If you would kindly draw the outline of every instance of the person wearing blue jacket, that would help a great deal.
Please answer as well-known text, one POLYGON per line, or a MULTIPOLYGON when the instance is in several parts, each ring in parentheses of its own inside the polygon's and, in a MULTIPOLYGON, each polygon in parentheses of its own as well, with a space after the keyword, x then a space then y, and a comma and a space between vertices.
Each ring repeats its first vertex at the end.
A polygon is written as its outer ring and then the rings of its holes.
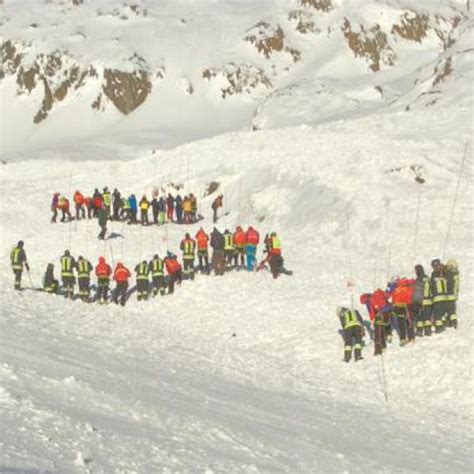
POLYGON ((130 223, 137 223, 137 215, 138 207, 137 200, 134 194, 131 194, 129 198, 130 210, 130 223))

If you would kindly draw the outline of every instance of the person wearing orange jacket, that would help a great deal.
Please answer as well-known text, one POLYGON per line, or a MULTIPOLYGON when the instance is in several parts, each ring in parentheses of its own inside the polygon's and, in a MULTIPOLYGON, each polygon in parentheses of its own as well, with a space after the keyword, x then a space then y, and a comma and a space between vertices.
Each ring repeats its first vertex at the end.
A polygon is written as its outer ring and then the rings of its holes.
POLYGON ((247 270, 252 272, 255 268, 256 260, 256 249, 259 242, 259 235, 258 231, 251 226, 249 226, 247 231, 246 238, 246 246, 245 248, 247 260, 247 270))
POLYGON ((97 299, 101 305, 107 302, 109 286, 110 278, 112 271, 111 267, 107 264, 104 257, 99 257, 99 262, 95 269, 95 273, 98 279, 97 299))
POLYGON ((197 244, 199 265, 200 272, 203 273, 209 274, 209 264, 208 247, 209 237, 206 233, 202 227, 201 227, 195 236, 197 244))
POLYGON ((76 190, 74 194, 73 198, 75 205, 76 216, 76 220, 80 220, 80 219, 82 215, 83 220, 85 218, 84 197, 82 193, 79 192, 81 191, 76 190))
POLYGON ((183 268, 184 276, 192 280, 194 279, 194 261, 195 257, 196 243, 194 239, 192 239, 189 233, 185 233, 185 238, 181 241, 180 245, 180 249, 183 253, 183 268))
POLYGON ((399 329, 400 346, 404 346, 407 342, 414 342, 415 338, 415 332, 414 328, 412 310, 413 296, 415 288, 415 280, 406 278, 400 278, 396 277, 389 285, 389 290, 393 307, 393 314, 397 317, 399 329))
POLYGON ((174 286, 176 282, 179 286, 182 281, 182 268, 178 261, 176 256, 170 252, 168 252, 164 260, 165 266, 169 277, 168 286, 168 294, 174 293, 174 286))
POLYGON ((240 255, 240 268, 243 268, 245 265, 245 256, 246 254, 245 249, 247 241, 247 237, 241 226, 238 226, 234 234, 234 239, 235 253, 234 257, 235 261, 235 267, 239 269, 238 261, 240 255))
POLYGON ((62 216, 60 220, 62 222, 64 222, 72 220, 72 217, 70 211, 70 205, 69 201, 65 196, 61 196, 59 199, 58 204, 58 208, 61 210, 62 216))
POLYGON ((128 280, 131 276, 130 271, 120 262, 118 262, 115 269, 113 278, 117 283, 116 287, 114 291, 113 302, 118 305, 120 297, 120 305, 125 306, 127 295, 128 287, 129 285, 128 280))

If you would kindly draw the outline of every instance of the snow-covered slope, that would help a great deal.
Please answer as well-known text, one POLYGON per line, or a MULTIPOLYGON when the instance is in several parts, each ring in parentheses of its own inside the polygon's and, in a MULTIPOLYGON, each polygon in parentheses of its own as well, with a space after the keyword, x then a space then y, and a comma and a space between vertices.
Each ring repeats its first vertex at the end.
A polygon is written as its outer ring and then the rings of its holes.
MULTIPOLYGON (((309 0, 245 2, 178 2, 86 0, 82 2, 59 0, 29 2, 26 10, 24 0, 7 0, 0 8, 2 67, 0 90, 4 120, 1 125, 1 152, 10 154, 17 151, 34 151, 51 143, 66 145, 107 135, 112 145, 119 138, 135 145, 137 139, 162 147, 231 130, 252 129, 322 123, 346 117, 369 114, 381 109, 411 110, 428 107, 443 110, 451 100, 458 107, 471 107, 471 96, 457 96, 456 91, 469 89, 472 84, 472 16, 464 1, 418 2, 415 9, 413 2, 401 0, 380 1, 366 0, 309 0)), ((113 145, 106 155, 114 158, 113 145)))
POLYGON ((5 0, 0 7, 2 47, 1 96, 0 311, 0 472, 189 473, 473 473, 473 299, 474 289, 472 127, 472 16, 465 1, 432 0, 425 2, 352 0, 297 0, 289 2, 51 0, 32 2, 5 0), (281 236, 286 265, 295 275, 274 280, 268 273, 233 272, 222 277, 197 275, 195 282, 184 282, 174 295, 141 303, 132 298, 125 308, 70 302, 35 290, 49 261, 57 265, 65 248, 96 263, 101 254, 111 263, 123 262, 132 269, 142 259, 176 250, 185 231, 194 233, 200 225, 212 230, 210 203, 218 192, 225 194, 220 229, 254 225, 262 235, 273 230, 281 236), (373 343, 367 336, 363 362, 345 364, 335 307, 358 302, 358 294, 384 286, 391 275, 412 276, 415 263, 429 264, 434 257, 455 258, 460 265, 459 329, 400 348, 396 337, 383 359, 373 357, 373 343), (109 223, 115 238, 99 243, 95 220, 51 225, 49 203, 54 190, 71 197, 76 188, 87 194, 103 186, 150 196, 153 188, 174 192, 196 193, 204 220, 193 226, 168 225, 158 228, 109 223), (25 291, 14 292, 9 259, 10 247, 23 238, 31 267, 31 280, 24 274, 25 291), (220 183, 215 193, 205 197, 210 182, 220 183))
MULTIPOLYGON (((417 133, 417 124, 398 117, 373 117, 324 126, 229 134, 166 151, 144 152, 134 161, 20 161, 2 166, 2 256, 1 379, 2 469, 71 472, 467 472, 472 471, 472 358, 473 336, 472 160, 465 161, 449 246, 444 245, 463 149, 462 140, 443 137, 435 127, 446 128, 446 124, 422 115, 418 117, 434 131, 430 138, 417 133), (177 248, 184 227, 171 225, 161 230, 112 224, 110 230, 124 237, 100 243, 95 238, 97 230, 95 222, 50 225, 48 203, 51 191, 71 192, 106 185, 140 193, 173 181, 202 196, 210 180, 220 182, 229 214, 218 223, 221 228, 253 223, 262 231, 275 230, 282 236, 286 261, 294 276, 273 281, 268 274, 233 273, 223 277, 199 276, 195 282, 185 282, 174 296, 139 304, 133 299, 125 308, 67 303, 63 299, 29 291, 13 292, 8 264, 8 246, 24 237, 36 286, 48 261, 56 262, 65 248, 96 260, 99 254, 132 267, 143 258, 177 248), (368 339, 364 363, 342 365, 342 347, 335 307, 352 301, 347 282, 355 282, 354 295, 385 284, 388 274, 410 275, 414 264, 439 256, 456 258, 461 264, 462 290, 459 306, 460 328, 402 349, 394 342, 383 361, 389 401, 385 403, 382 360, 372 357, 373 345, 368 339), (420 220, 415 240, 418 199, 420 220), (415 180, 417 174, 426 181, 422 185, 415 180)), ((210 196, 199 200, 205 227, 210 230, 210 196)))

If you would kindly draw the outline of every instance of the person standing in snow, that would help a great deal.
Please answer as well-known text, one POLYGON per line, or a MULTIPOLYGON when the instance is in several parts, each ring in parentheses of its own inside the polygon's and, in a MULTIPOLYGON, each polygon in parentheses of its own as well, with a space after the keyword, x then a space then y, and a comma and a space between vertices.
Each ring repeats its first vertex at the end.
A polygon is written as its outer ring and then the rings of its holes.
POLYGON ((431 330, 432 324, 431 320, 432 306, 430 283, 430 279, 425 273, 424 267, 420 264, 415 266, 416 279, 415 282, 415 289, 413 297, 413 302, 412 309, 414 320, 416 323, 416 337, 431 336, 431 330))
POLYGON ((184 219, 184 223, 189 225, 192 221, 192 216, 191 218, 192 210, 192 203, 190 197, 185 195, 183 203, 184 219))
POLYGON ((164 260, 165 266, 169 277, 168 286, 168 294, 174 294, 174 288, 175 284, 181 285, 182 279, 182 268, 178 261, 176 256, 169 251, 167 255, 164 260))
POLYGON ((77 263, 78 282, 79 292, 79 296, 83 302, 89 302, 90 292, 90 275, 93 269, 91 262, 79 255, 77 263))
POLYGON ((58 280, 55 279, 54 274, 54 266, 51 262, 47 266, 46 271, 43 278, 43 291, 50 294, 56 294, 58 290, 59 284, 58 280))
POLYGON ((159 292, 162 297, 165 293, 164 265, 163 260, 159 258, 158 254, 155 254, 153 258, 149 264, 149 271, 151 274, 153 285, 153 296, 157 296, 159 292))
POLYGON ((241 226, 237 226, 236 230, 234 234, 235 257, 235 267, 238 269, 245 267, 245 254, 246 238, 246 234, 243 230, 241 226), (240 267, 239 264, 239 256, 240 258, 240 267))
POLYGON ((447 261, 446 266, 447 295, 447 319, 446 323, 448 327, 452 327, 456 329, 458 324, 458 320, 456 308, 456 304, 459 294, 459 273, 458 266, 457 262, 453 259, 447 261))
POLYGON ((211 207, 213 211, 213 223, 216 223, 218 219, 217 214, 217 210, 221 207, 223 206, 223 195, 221 194, 214 200, 211 207))
POLYGON ((200 272, 208 274, 209 272, 208 244, 209 238, 202 226, 196 234, 196 239, 198 251, 198 259, 200 272))
POLYGON ((120 262, 118 262, 113 277, 117 284, 114 292, 113 303, 118 304, 120 298, 120 305, 125 306, 128 288, 129 285, 128 280, 131 276, 130 271, 120 262))
POLYGON ((191 223, 195 223, 197 220, 197 199, 192 192, 191 194, 190 192, 189 196, 191 203, 191 216, 190 214, 191 223))
POLYGON ((169 193, 167 198, 166 200, 167 214, 167 218, 169 222, 173 222, 174 204, 175 201, 173 196, 169 193))
POLYGON ((133 194, 131 194, 128 200, 129 200, 130 215, 130 219, 129 223, 136 224, 137 222, 137 216, 138 206, 136 196, 133 194))
POLYGON ((414 342, 415 336, 413 321, 413 317, 410 310, 412 306, 412 302, 415 285, 415 281, 411 279, 397 277, 389 284, 389 292, 391 295, 393 310, 393 314, 397 317, 399 330, 400 346, 404 346, 409 342, 414 342))
POLYGON ((11 251, 10 256, 11 266, 15 277, 14 284, 14 290, 21 290, 21 283, 23 268, 24 266, 29 273, 29 266, 27 260, 26 254, 24 250, 24 243, 21 239, 17 244, 11 251))
POLYGON ((210 244, 213 249, 212 261, 212 265, 215 275, 224 275, 225 271, 224 245, 224 237, 222 233, 214 226, 211 236, 210 244))
POLYGON ((104 257, 99 257, 99 261, 95 269, 95 273, 97 277, 98 281, 97 286, 97 299, 101 305, 107 302, 109 289, 110 277, 112 270, 110 266, 106 262, 104 257))
POLYGON ((99 209, 97 213, 98 223, 101 230, 101 231, 98 236, 99 241, 100 240, 104 240, 107 230, 107 213, 106 208, 104 204, 101 204, 99 209))
POLYGON ((352 351, 354 348, 354 358, 356 362, 359 360, 363 359, 362 354, 362 340, 364 333, 363 320, 358 310, 352 310, 345 307, 339 307, 337 311, 337 316, 339 317, 342 327, 344 335, 344 362, 350 362, 352 355, 352 351))
POLYGON ((225 229, 224 236, 224 259, 225 257, 226 270, 229 271, 232 267, 234 256, 235 251, 233 235, 229 230, 230 229, 225 229))
POLYGON ((433 259, 431 263, 433 271, 431 277, 430 283, 433 305, 433 316, 436 334, 444 331, 444 323, 448 310, 448 295, 446 273, 446 269, 439 259, 433 259))
POLYGON ((136 281, 137 297, 138 301, 147 300, 148 296, 149 286, 149 266, 147 261, 143 260, 141 263, 137 264, 135 268, 136 276, 136 281))
POLYGON ((180 245, 180 249, 183 253, 183 269, 184 277, 193 280, 194 278, 194 263, 196 248, 196 243, 194 239, 192 239, 189 233, 185 233, 185 238, 181 241, 180 245))
POLYGON ((159 205, 158 199, 157 196, 154 196, 150 204, 151 208, 152 208, 153 222, 154 225, 158 225, 159 205))
POLYGON ((166 202, 163 196, 161 196, 158 202, 158 211, 159 209, 158 218, 158 225, 164 225, 165 221, 166 209, 166 202))
POLYGON ((139 203, 140 212, 141 216, 141 225, 143 226, 147 226, 149 225, 148 214, 148 210, 150 206, 150 204, 146 197, 146 195, 143 195, 139 203))
POLYGON ((51 205, 51 210, 53 214, 51 218, 51 223, 56 223, 57 215, 58 217, 59 201, 60 193, 56 192, 53 195, 51 205))
POLYGON ((74 270, 76 267, 76 263, 74 258, 70 255, 70 251, 66 250, 64 254, 60 259, 61 267, 61 276, 63 287, 65 291, 65 298, 74 299, 74 287, 75 283, 74 270))
POLYGON ((108 188, 109 187, 104 187, 103 190, 102 199, 103 197, 103 203, 105 206, 106 214, 108 218, 110 215, 111 203, 112 199, 111 198, 111 194, 108 188))
POLYGON ((81 191, 76 190, 73 197, 74 202, 75 206, 76 216, 76 220, 80 220, 82 216, 83 220, 85 217, 84 201, 84 197, 82 193, 79 192, 81 191))
POLYGON ((120 215, 122 207, 122 199, 120 191, 116 188, 115 188, 112 194, 112 207, 113 211, 112 216, 114 221, 119 221, 120 219, 120 215))
POLYGON ((183 200, 179 193, 175 199, 175 208, 177 223, 182 225, 183 221, 183 200))
POLYGON ((249 226, 246 236, 246 246, 245 248, 247 260, 247 269, 249 272, 255 270, 256 254, 256 249, 259 242, 259 233, 251 226, 249 226))

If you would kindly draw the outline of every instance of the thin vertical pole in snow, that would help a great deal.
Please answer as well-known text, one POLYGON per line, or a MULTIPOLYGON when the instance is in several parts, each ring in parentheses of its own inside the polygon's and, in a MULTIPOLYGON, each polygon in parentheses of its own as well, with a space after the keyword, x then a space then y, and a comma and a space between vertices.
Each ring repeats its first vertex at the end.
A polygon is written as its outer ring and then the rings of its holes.
POLYGON ((417 202, 417 206, 415 222, 414 238, 413 247, 413 257, 412 261, 415 262, 417 258, 417 241, 418 237, 419 221, 420 206, 421 200, 421 187, 419 190, 417 202))
POLYGON ((348 251, 349 261, 349 279, 347 283, 347 287, 351 292, 351 309, 354 310, 354 290, 353 273, 352 250, 350 243, 350 223, 349 212, 347 209, 345 214, 346 218, 346 243, 348 251))
POLYGON ((380 354, 381 357, 380 357, 382 368, 383 386, 383 390, 385 401, 388 402, 388 393, 386 377, 385 371, 385 367, 383 353, 380 354))
POLYGON ((464 150, 464 154, 461 163, 459 171, 457 184, 450 213, 448 224, 448 228, 446 236, 442 254, 442 258, 444 258, 447 248, 451 232, 454 213, 457 202, 458 195, 461 179, 468 148, 468 142, 466 142, 464 150))
MULTIPOLYGON (((68 240, 68 247, 70 250, 71 245, 72 235, 72 220, 71 222, 72 217, 69 217, 68 234, 69 232, 68 240)), ((70 172, 69 177, 69 196, 73 195, 72 194, 72 175, 70 172)), ((70 203, 70 211, 71 209, 71 201, 70 203)), ((71 200, 74 201, 74 199, 71 200)), ((72 214, 69 215, 72 216, 72 214)))

